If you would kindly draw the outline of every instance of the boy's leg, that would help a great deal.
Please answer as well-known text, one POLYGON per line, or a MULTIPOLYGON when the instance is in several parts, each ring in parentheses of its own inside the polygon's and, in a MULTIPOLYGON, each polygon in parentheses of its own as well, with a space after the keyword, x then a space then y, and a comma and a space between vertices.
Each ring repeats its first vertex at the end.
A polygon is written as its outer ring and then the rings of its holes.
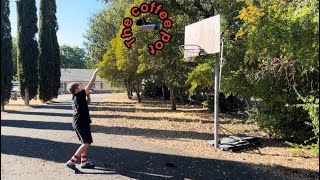
POLYGON ((76 155, 78 156, 76 157, 80 157, 82 153, 86 152, 92 142, 92 138, 90 128, 90 126, 88 130, 88 128, 81 128, 79 127, 74 129, 78 137, 82 144, 78 149, 75 154, 76 155))
POLYGON ((75 163, 79 157, 80 157, 83 152, 87 151, 88 147, 89 149, 90 144, 82 144, 78 149, 76 152, 67 163, 66 166, 74 170, 79 170, 75 167, 75 163))
POLYGON ((79 167, 84 168, 90 168, 88 169, 93 168, 96 166, 92 163, 87 162, 87 150, 89 149, 86 149, 81 155, 81 166, 79 167))
POLYGON ((81 163, 85 163, 87 159, 87 150, 85 151, 81 154, 81 163))
POLYGON ((91 142, 92 144, 92 139, 91 134, 90 127, 88 128, 84 128, 76 127, 74 129, 79 139, 82 143, 82 144, 77 150, 72 158, 67 162, 66 166, 74 170, 79 170, 75 167, 75 163, 79 157, 80 157, 82 153, 86 152, 90 145, 91 142))
POLYGON ((86 163, 87 159, 87 150, 85 151, 81 154, 81 164, 86 163))
POLYGON ((87 150, 90 146, 90 144, 82 144, 78 149, 75 154, 79 157, 85 152, 87 152, 87 150))
POLYGON ((89 124, 88 126, 79 128, 78 127, 77 131, 79 135, 79 139, 81 139, 81 142, 87 146, 87 148, 80 152, 79 156, 77 157, 81 156, 81 168, 94 168, 95 166, 94 164, 90 163, 87 162, 87 151, 90 146, 91 143, 93 142, 91 132, 89 124))
POLYGON ((87 154, 87 150, 85 151, 80 155, 82 156, 86 156, 87 154))

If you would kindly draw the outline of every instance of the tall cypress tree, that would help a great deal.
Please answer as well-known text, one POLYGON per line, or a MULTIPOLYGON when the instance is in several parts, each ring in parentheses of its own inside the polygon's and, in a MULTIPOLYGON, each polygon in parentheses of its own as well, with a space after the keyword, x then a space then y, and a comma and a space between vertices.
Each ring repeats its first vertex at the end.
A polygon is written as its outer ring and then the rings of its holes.
POLYGON ((51 99, 52 77, 53 76, 52 69, 52 65, 51 63, 53 58, 52 47, 52 40, 50 28, 50 17, 49 19, 50 11, 49 13, 50 8, 48 5, 49 1, 43 0, 40 1, 40 5, 39 36, 39 98, 44 102, 48 101, 51 99))
POLYGON ((53 65, 54 74, 53 89, 52 96, 56 98, 58 96, 58 92, 60 87, 61 67, 60 69, 60 51, 57 37, 58 25, 56 15, 56 2, 55 0, 51 0, 52 6, 52 10, 54 14, 52 15, 53 27, 53 44, 54 62, 54 67, 53 65))
POLYGON ((12 56, 12 42, 11 31, 11 27, 9 19, 10 10, 9 7, 9 0, 1 0, 1 112, 2 110, 3 112, 5 103, 9 101, 11 92, 12 84, 11 79, 12 81, 12 71, 13 67, 12 56))
POLYGON ((55 0, 40 0, 40 18, 39 41, 39 75, 40 79, 39 90, 39 97, 43 102, 47 102, 53 98, 58 96, 58 90, 60 86, 60 54, 59 47, 56 34, 58 27, 56 16, 56 5, 55 0))
POLYGON ((36 34, 38 31, 37 23, 36 4, 36 0, 17 0, 17 17, 18 21, 17 23, 18 27, 17 40, 17 53, 18 73, 18 77, 21 95, 25 102, 25 105, 29 105, 29 101, 37 95, 38 83, 38 47, 36 38, 36 34))

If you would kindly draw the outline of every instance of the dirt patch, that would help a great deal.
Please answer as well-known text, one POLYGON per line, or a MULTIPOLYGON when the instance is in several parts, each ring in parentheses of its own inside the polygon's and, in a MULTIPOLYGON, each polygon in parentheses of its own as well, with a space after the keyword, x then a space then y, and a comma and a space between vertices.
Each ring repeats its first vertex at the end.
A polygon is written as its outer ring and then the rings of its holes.
POLYGON ((259 149, 249 149, 235 153, 218 150, 208 146, 207 140, 211 140, 214 138, 213 133, 213 114, 198 106, 178 105, 178 110, 174 112, 170 110, 170 104, 166 101, 146 101, 138 104, 135 100, 128 100, 124 94, 118 94, 110 98, 106 99, 103 103, 91 110, 91 114, 97 116, 108 116, 103 118, 93 118, 93 124, 111 128, 109 133, 120 134, 118 135, 129 137, 142 142, 147 143, 164 148, 175 149, 182 155, 192 157, 210 158, 234 161, 253 164, 258 168, 289 179, 318 179, 319 165, 319 161, 318 157, 308 157, 301 155, 292 152, 284 142, 279 140, 268 139, 267 134, 254 125, 250 125, 238 123, 242 121, 232 116, 223 114, 220 115, 220 134, 231 135, 231 133, 240 134, 245 134, 251 136, 257 136, 261 138, 263 142, 259 149))

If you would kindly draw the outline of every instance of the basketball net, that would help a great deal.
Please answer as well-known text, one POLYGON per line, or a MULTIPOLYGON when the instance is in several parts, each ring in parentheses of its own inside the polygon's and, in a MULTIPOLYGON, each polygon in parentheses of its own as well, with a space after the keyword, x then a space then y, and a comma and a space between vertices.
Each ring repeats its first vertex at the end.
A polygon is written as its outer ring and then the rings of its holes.
POLYGON ((180 45, 179 48, 180 51, 184 56, 183 60, 186 62, 194 62, 194 61, 197 56, 203 55, 203 50, 200 46, 196 45, 180 45))

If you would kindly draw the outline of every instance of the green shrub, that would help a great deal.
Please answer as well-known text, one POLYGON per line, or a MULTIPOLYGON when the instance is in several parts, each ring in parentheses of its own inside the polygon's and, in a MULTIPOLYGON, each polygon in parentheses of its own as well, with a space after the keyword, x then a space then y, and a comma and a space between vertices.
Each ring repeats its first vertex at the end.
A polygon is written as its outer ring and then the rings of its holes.
POLYGON ((314 143, 310 146, 312 150, 313 149, 315 148, 318 150, 317 153, 319 154, 319 112, 319 97, 310 96, 308 97, 302 97, 302 95, 295 90, 296 94, 297 92, 298 98, 304 102, 301 104, 297 104, 296 107, 300 107, 304 109, 307 113, 308 111, 309 118, 311 121, 312 122, 307 122, 305 123, 311 127, 312 127, 313 137, 304 142, 306 144, 308 144, 310 142, 314 143))
POLYGON ((291 142, 302 143, 307 139, 313 138, 312 128, 305 123, 310 121, 308 114, 303 108, 299 107, 289 107, 284 105, 281 107, 279 107, 279 104, 272 104, 274 105, 263 106, 256 109, 251 110, 248 118, 251 122, 255 120, 259 127, 265 130, 270 134, 275 137, 279 138, 283 138, 291 142))

